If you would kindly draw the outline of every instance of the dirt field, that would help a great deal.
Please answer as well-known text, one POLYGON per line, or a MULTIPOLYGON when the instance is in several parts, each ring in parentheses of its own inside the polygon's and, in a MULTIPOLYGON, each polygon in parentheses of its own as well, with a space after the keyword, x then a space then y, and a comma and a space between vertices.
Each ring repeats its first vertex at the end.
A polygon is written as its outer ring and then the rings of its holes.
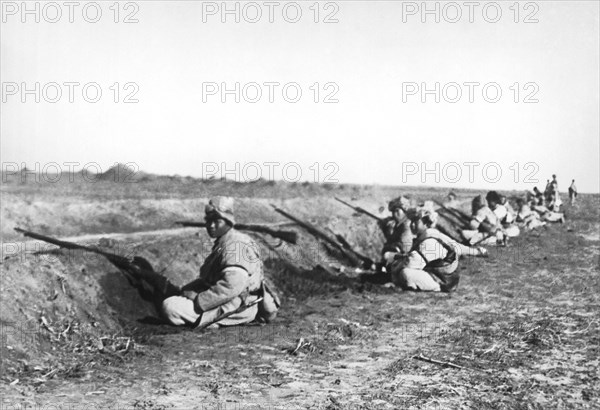
MULTIPOLYGON (((88 244, 103 243, 107 250, 124 255, 141 255, 178 284, 193 279, 212 245, 204 230, 173 227, 175 219, 201 220, 205 199, 218 194, 235 195, 239 222, 287 222, 269 206, 273 203, 325 229, 341 234, 361 252, 376 260, 383 240, 374 221, 334 201, 334 195, 348 199, 378 215, 388 200, 404 191, 421 200, 444 197, 446 190, 259 182, 247 184, 142 175, 134 181, 119 181, 107 174, 99 182, 21 183, 12 177, 2 186, 1 339, 0 409, 184 409, 521 409, 600 408, 599 348, 600 344, 600 248, 599 195, 581 195, 578 207, 566 206, 567 222, 520 235, 505 248, 489 248, 490 258, 461 259, 461 284, 454 294, 419 294, 359 281, 359 273, 347 267, 341 274, 339 258, 298 227, 285 227, 301 234, 296 247, 267 236, 252 234, 262 246, 266 272, 283 294, 284 307, 275 323, 200 332, 153 324, 154 310, 109 262, 95 255, 63 251, 24 239, 12 229, 19 227, 88 244), (442 364, 423 361, 417 357, 431 358, 442 364)), ((459 199, 468 200, 475 191, 459 191, 459 199)))

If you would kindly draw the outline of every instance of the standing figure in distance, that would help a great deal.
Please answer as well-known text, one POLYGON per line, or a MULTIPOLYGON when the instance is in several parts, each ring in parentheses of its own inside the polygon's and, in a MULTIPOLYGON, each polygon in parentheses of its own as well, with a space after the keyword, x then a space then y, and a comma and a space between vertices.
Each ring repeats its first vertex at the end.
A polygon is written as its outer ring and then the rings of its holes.
POLYGON ((573 178, 571 185, 570 185, 568 190, 569 194, 570 205, 572 206, 575 205, 576 200, 578 192, 577 193, 577 188, 575 184, 575 180, 573 178))

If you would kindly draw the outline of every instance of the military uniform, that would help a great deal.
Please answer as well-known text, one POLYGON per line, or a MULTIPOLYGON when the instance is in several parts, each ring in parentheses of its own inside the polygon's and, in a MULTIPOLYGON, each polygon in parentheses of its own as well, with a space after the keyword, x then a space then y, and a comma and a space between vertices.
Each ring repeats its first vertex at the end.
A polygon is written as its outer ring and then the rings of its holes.
POLYGON ((413 235, 410 228, 410 220, 407 218, 400 222, 396 221, 394 217, 388 217, 381 221, 381 228, 386 240, 382 251, 382 255, 388 252, 392 252, 404 254, 410 250, 413 242, 413 235))
POLYGON ((417 211, 417 215, 412 219, 418 223, 420 219, 424 222, 415 226, 420 231, 410 251, 406 256, 395 259, 390 265, 391 278, 394 283, 404 289, 420 291, 453 291, 458 284, 459 276, 457 271, 459 255, 464 251, 470 252, 470 248, 460 246, 454 241, 434 228, 437 221, 437 213, 427 206, 417 211), (419 226, 429 226, 429 228, 420 230, 419 226))
POLYGON ((471 227, 474 229, 468 230, 464 230, 461 232, 464 238, 468 240, 470 244, 482 243, 483 244, 492 244, 503 238, 500 228, 500 223, 497 216, 494 213, 486 204, 475 211, 471 221, 471 227))
POLYGON ((576 185, 575 184, 575 180, 573 180, 571 185, 569 186, 568 190, 570 202, 571 205, 574 205, 576 201, 577 194, 578 194, 576 185))
MULTIPOLYGON (((259 297, 263 276, 263 269, 258 246, 250 237, 238 231, 232 229, 216 239, 211 253, 206 259, 200 270, 200 275, 198 279, 185 286, 182 290, 192 290, 199 293, 193 301, 181 296, 175 296, 165 299, 163 303, 163 312, 165 316, 174 325, 193 324, 200 326, 210 322, 222 315, 236 310, 243 304, 251 303, 259 297)), ((258 305, 254 305, 240 312, 232 315, 218 322, 219 325, 235 325, 249 322, 255 319, 258 312, 258 305)))
POLYGON ((520 235, 520 230, 518 226, 514 224, 515 220, 514 216, 508 209, 507 205, 497 204, 493 211, 502 227, 503 230, 507 237, 516 237, 520 235))

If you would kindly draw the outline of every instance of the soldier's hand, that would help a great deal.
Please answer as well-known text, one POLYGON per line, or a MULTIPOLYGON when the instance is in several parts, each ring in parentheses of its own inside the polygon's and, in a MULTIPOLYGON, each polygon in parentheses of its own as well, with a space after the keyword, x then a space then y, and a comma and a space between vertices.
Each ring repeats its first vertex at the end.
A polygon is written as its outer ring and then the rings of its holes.
POLYGON ((390 251, 383 253, 383 259, 385 260, 386 264, 387 265, 391 264, 393 261, 397 259, 400 255, 398 252, 388 252, 390 251))
POLYGON ((194 300, 195 300, 198 295, 198 293, 192 290, 185 290, 182 292, 182 296, 193 301, 194 300))

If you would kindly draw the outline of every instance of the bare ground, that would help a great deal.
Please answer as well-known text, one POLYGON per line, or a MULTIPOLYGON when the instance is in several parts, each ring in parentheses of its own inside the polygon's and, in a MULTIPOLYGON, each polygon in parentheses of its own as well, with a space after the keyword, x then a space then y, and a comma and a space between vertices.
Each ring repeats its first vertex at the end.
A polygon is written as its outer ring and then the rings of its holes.
MULTIPOLYGON (((207 235, 194 229, 173 229, 172 220, 200 218, 204 199, 216 193, 242 192, 237 204, 241 222, 275 222, 283 220, 268 207, 271 202, 343 235, 362 252, 376 258, 382 240, 373 221, 355 216, 331 197, 356 198, 356 203, 376 213, 399 190, 382 187, 317 186, 262 183, 237 187, 223 181, 193 183, 186 179, 149 179, 128 187, 108 182, 93 186, 5 184, 2 189, 3 258, 0 287, 2 332, 0 388, 3 408, 118 408, 166 409, 170 408, 373 409, 493 409, 600 408, 599 344, 599 247, 598 196, 582 196, 582 204, 568 211, 568 223, 524 234, 504 249, 491 249, 489 259, 462 259, 460 288, 453 294, 419 294, 362 282, 351 268, 339 273, 316 266, 340 266, 337 257, 300 230, 300 245, 293 247, 269 237, 255 236, 262 245, 266 271, 284 295, 284 308, 275 323, 199 332, 150 323, 143 318, 155 316, 154 308, 142 300, 117 270, 100 256, 53 250, 24 241, 11 231, 15 225, 92 244, 102 237, 112 239, 110 251, 144 256, 178 284, 192 279, 211 246, 207 235)), ((441 198, 443 190, 411 190, 417 199, 441 198)))

